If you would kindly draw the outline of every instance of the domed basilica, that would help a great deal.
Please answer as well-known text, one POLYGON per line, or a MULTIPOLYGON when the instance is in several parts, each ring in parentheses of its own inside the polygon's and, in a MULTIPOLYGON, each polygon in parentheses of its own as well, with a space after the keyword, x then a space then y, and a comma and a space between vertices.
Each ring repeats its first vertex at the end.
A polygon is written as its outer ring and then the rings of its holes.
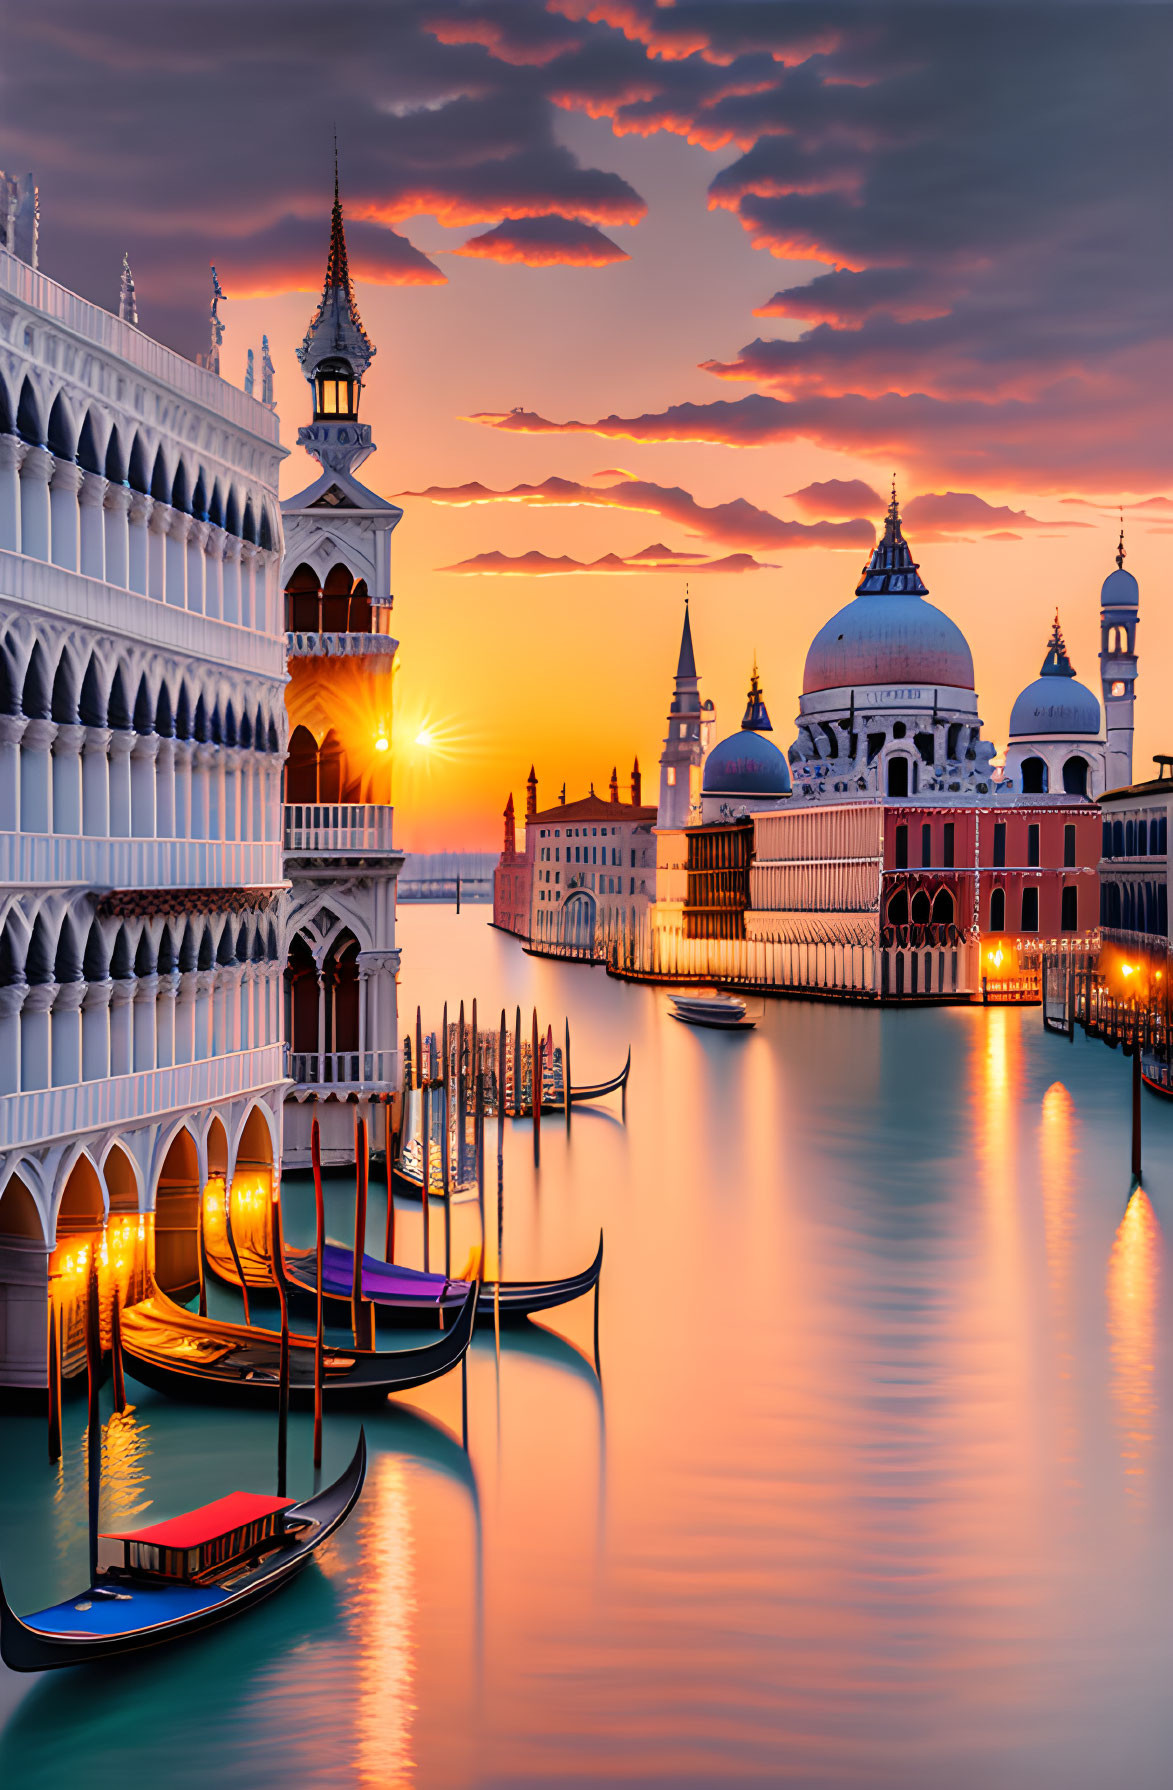
MULTIPOLYGON (((728 821, 764 808, 881 797, 950 803, 1031 796, 1092 797, 1131 781, 1135 636, 1139 591, 1134 577, 1123 568, 1123 537, 1101 597, 1101 677, 1107 737, 1101 732, 1101 701, 1077 679, 1056 617, 1039 676, 1022 691, 1012 708, 1004 768, 995 768, 996 745, 982 736, 971 651, 960 627, 932 603, 903 531, 894 487, 881 538, 864 568, 853 600, 821 626, 806 654, 795 741, 786 758, 764 737, 771 729, 755 668, 742 729, 704 753, 699 739, 691 741, 703 788, 690 806, 691 821, 728 821)), ((686 621, 689 670, 696 676, 686 621)), ((677 812, 660 826, 684 824, 677 812)))

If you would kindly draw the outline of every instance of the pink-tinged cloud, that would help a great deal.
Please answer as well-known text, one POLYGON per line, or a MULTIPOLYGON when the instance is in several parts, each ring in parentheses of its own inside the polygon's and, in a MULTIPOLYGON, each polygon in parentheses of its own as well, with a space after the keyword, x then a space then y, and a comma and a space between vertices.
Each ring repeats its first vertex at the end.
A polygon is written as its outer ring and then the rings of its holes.
MULTIPOLYGON (((218 268, 229 297, 250 298, 288 291, 320 292, 324 272, 326 246, 322 221, 290 217, 242 240, 230 239, 220 245, 218 268)), ((405 237, 386 226, 358 219, 347 223, 347 249, 352 273, 358 280, 387 285, 446 284, 446 275, 405 237)), ((152 298, 166 291, 179 298, 184 288, 166 282, 152 285, 152 298)))
POLYGON ((942 400, 924 393, 887 393, 873 399, 854 394, 785 400, 756 393, 735 401, 676 404, 661 412, 557 422, 525 409, 478 413, 466 419, 509 432, 540 434, 582 434, 644 442, 700 442, 742 447, 801 441, 902 466, 926 484, 946 477, 1016 483, 1025 489, 1054 492, 1089 483, 1101 488, 1110 476, 1132 490, 1157 477, 1173 476, 1173 441, 1163 423, 1163 387, 1159 381, 1133 408, 1121 405, 1117 388, 1068 380, 1029 402, 1007 399, 992 404, 970 399, 942 400))
POLYGON ((981 534, 992 540, 1021 539, 1020 533, 1006 533, 1008 527, 1018 530, 1046 530, 1058 528, 1087 528, 1094 525, 1069 519, 1041 520, 1004 505, 994 506, 974 493, 950 492, 913 496, 902 505, 903 520, 922 540, 942 540, 961 534, 981 534))
MULTIPOLYGON (((576 575, 619 575, 679 571, 681 556, 671 555, 662 560, 652 557, 658 549, 650 548, 626 557, 610 553, 593 562, 582 562, 565 555, 554 558, 534 549, 515 557, 496 550, 484 552, 456 564, 438 569, 443 572, 460 575, 546 577, 576 575)), ((704 573, 738 574, 780 569, 756 559, 749 553, 736 553, 709 561, 697 561, 686 555, 688 575, 704 573)))
POLYGON ((832 479, 814 482, 787 495, 803 514, 822 518, 831 517, 858 517, 870 514, 883 514, 886 508, 885 500, 866 481, 855 479, 847 480, 832 479))
POLYGON ((931 283, 920 270, 909 267, 874 267, 859 272, 841 268, 818 276, 805 284, 777 291, 770 300, 755 309, 753 315, 840 325, 846 328, 857 327, 872 315, 884 315, 905 322, 923 321, 949 313, 950 293, 945 282, 931 283))
POLYGON ((567 21, 542 8, 519 5, 516 0, 503 0, 503 4, 479 4, 474 11, 454 7, 447 11, 438 6, 422 19, 422 28, 444 45, 475 45, 488 49, 496 60, 515 66, 540 68, 582 43, 582 34, 573 30, 567 21))
POLYGON ((626 251, 596 228, 579 220, 552 214, 528 218, 507 218, 497 227, 464 243, 456 252, 460 255, 485 258, 505 263, 520 263, 532 267, 558 266, 600 267, 631 259, 626 251))
POLYGON ((813 546, 870 549, 876 536, 872 523, 859 516, 847 521, 807 523, 785 520, 741 499, 711 506, 701 505, 689 492, 627 477, 605 487, 552 477, 539 484, 521 484, 507 491, 494 491, 475 481, 458 487, 434 487, 399 495, 457 507, 477 505, 510 504, 538 507, 578 507, 634 511, 654 515, 714 544, 774 550, 813 546))
POLYGON ((1099 502, 1093 499, 1069 497, 1060 500, 1065 504, 1094 510, 1106 514, 1119 514, 1121 509, 1127 514, 1136 514, 1142 521, 1147 514, 1158 515, 1173 514, 1173 498, 1161 494, 1131 503, 1099 502))

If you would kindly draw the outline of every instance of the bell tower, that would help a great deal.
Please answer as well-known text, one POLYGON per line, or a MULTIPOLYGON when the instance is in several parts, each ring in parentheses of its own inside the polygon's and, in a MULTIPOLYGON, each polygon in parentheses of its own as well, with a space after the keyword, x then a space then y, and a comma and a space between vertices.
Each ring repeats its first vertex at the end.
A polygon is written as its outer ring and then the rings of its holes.
POLYGON ((657 821, 659 828, 682 828, 698 817, 704 760, 712 745, 716 714, 711 701, 701 701, 692 640, 688 600, 686 596, 681 642, 664 747, 660 760, 661 771, 657 821))
POLYGON ((370 426, 358 421, 362 383, 375 351, 359 316, 350 275, 339 190, 337 156, 335 149, 335 179, 330 241, 323 292, 297 356, 313 394, 313 421, 298 430, 298 442, 327 471, 349 473, 374 451, 370 426))
POLYGON ((1101 595, 1101 675, 1106 734, 1106 789, 1124 788, 1131 784, 1134 723, 1134 690, 1137 673, 1136 638, 1140 589, 1134 576, 1124 569, 1124 532, 1121 526, 1115 569, 1103 583, 1101 595))

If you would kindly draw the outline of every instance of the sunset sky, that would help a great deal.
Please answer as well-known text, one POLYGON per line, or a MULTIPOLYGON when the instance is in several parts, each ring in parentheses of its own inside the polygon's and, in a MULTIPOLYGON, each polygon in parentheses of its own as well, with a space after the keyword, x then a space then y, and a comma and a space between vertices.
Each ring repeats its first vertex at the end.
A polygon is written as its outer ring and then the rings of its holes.
MULTIPOLYGON (((1012 697, 1038 673, 1056 604, 1079 677, 1098 691, 1098 599, 1124 508, 1129 568, 1141 582, 1136 774, 1173 741, 1165 716, 1173 634, 1166 597, 1171 546, 1168 9, 1124 4, 905 7, 583 0, 486 4, 103 0, 0 1, 0 166, 39 179, 42 268, 97 302, 115 306, 123 250, 131 256, 142 328, 189 354, 205 348, 210 260, 228 295, 223 372, 241 382, 246 350, 270 334, 285 444, 310 412, 295 354, 325 268, 336 123, 351 258, 363 320, 378 350, 362 400, 379 448, 358 475, 406 511, 392 546, 400 665, 396 721, 398 833, 409 848, 496 846, 505 799, 536 763, 542 801, 602 787, 637 754, 653 788, 688 580, 702 690, 717 702, 719 735, 738 725, 755 650, 779 745, 790 745, 806 646, 822 621, 850 598, 894 474, 930 598, 961 624, 973 648, 984 731, 1002 750, 1012 697)), ((283 495, 307 485, 317 469, 296 449, 283 467, 283 495)))

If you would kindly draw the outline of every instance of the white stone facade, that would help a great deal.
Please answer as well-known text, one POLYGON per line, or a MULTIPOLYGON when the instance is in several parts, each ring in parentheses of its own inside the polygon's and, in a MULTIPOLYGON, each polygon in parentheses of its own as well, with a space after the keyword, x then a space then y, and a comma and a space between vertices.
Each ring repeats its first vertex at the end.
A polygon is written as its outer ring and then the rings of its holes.
POLYGON ((283 944, 280 769, 286 740, 279 576, 278 425, 273 412, 0 249, 0 1388, 46 1386, 46 1295, 63 1233, 100 1229, 113 1209, 152 1241, 159 1187, 178 1200, 193 1241, 195 1204, 211 1171, 232 1178, 238 1157, 260 1167, 278 1160, 283 1069, 280 990, 283 944))

